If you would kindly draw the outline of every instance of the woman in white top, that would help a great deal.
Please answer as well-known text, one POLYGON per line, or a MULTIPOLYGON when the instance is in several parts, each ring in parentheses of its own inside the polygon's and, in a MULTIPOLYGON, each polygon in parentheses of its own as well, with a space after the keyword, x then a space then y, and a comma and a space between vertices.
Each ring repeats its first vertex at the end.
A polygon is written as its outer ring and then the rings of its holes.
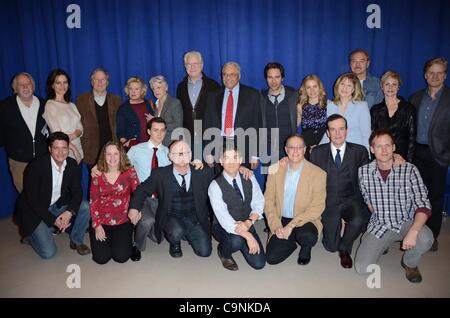
POLYGON ((70 97, 71 93, 70 86, 70 78, 64 70, 60 69, 55 69, 48 76, 46 85, 47 99, 43 116, 47 123, 51 132, 60 131, 64 132, 69 136, 70 140, 69 146, 70 150, 69 156, 75 159, 79 164, 83 158, 83 152, 80 139, 83 129, 81 122, 81 116, 76 107, 75 104, 70 102, 70 97))
MULTIPOLYGON (((334 85, 334 94, 335 98, 331 101, 328 101, 327 110, 327 117, 333 114, 340 114, 346 118, 348 125, 348 134, 346 139, 347 141, 365 146, 370 154, 369 143, 369 139, 371 132, 371 117, 367 102, 363 100, 364 96, 359 79, 352 73, 344 73, 338 77, 334 85)), ((325 134, 322 139, 321 144, 328 142, 328 138, 325 134)))

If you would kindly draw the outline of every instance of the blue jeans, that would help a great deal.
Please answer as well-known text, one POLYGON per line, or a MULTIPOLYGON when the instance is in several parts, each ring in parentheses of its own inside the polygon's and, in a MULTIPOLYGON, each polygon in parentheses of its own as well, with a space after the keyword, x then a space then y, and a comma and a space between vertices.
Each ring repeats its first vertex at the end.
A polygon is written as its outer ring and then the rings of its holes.
POLYGON ((251 233, 258 243, 260 249, 260 253, 253 255, 249 253, 247 242, 244 238, 238 235, 228 233, 222 228, 220 224, 214 222, 213 227, 213 233, 215 237, 219 242, 218 248, 222 256, 226 258, 231 258, 232 254, 238 251, 240 251, 249 265, 255 269, 261 269, 265 266, 266 258, 264 250, 261 242, 257 233, 256 232, 254 227, 252 226, 249 232, 251 233))
MULTIPOLYGON (((42 220, 29 237, 31 245, 39 256, 44 259, 51 259, 56 253, 56 246, 53 235, 53 228, 48 227, 42 220)), ((90 220, 90 216, 89 201, 83 200, 77 213, 75 220, 71 219, 72 224, 68 230, 70 233, 70 240, 77 245, 83 244, 84 236, 90 220)), ((56 217, 66 211, 67 206, 63 206, 59 208, 54 204, 47 209, 56 217)))

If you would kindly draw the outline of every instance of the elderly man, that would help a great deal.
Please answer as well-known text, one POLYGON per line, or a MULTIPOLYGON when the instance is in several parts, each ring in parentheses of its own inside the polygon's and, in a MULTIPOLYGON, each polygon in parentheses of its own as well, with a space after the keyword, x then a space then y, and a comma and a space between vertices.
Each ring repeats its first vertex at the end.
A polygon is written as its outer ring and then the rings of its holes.
POLYGON ((35 158, 47 154, 47 139, 49 132, 45 121, 42 116, 45 109, 45 104, 43 100, 34 95, 35 87, 35 83, 31 75, 25 72, 21 72, 16 75, 12 82, 12 86, 14 94, 2 102, 0 106, 0 146, 4 146, 9 160, 9 165, 14 184, 19 194, 23 189, 23 176, 25 168, 30 161, 35 158))
POLYGON ((268 264, 278 264, 290 256, 299 244, 301 247, 297 262, 300 265, 307 265, 311 259, 311 249, 316 243, 322 231, 322 225, 320 219, 325 207, 326 187, 326 174, 323 170, 307 161, 304 157, 306 148, 304 138, 299 135, 292 135, 287 138, 285 145, 285 150, 288 156, 288 165, 278 163, 270 166, 265 193, 265 214, 271 232, 266 251, 266 256, 268 264))
POLYGON ((355 268, 357 272, 363 274, 370 270, 368 265, 377 264, 382 254, 393 242, 401 240, 404 253, 401 264, 405 271, 406 277, 410 282, 417 283, 421 282, 422 276, 417 266, 422 255, 430 249, 433 241, 432 231, 425 224, 431 213, 431 207, 427 195, 427 190, 417 169, 414 165, 407 162, 401 165, 394 166, 394 157, 395 147, 393 135, 387 130, 382 129, 373 131, 369 141, 371 151, 377 159, 359 168, 358 172, 361 191, 364 200, 372 214, 365 234, 357 251, 355 261, 355 268))
POLYGON ((76 106, 81 116, 81 120, 84 130, 81 138, 82 148, 84 152, 84 161, 91 167, 96 164, 98 155, 104 144, 112 140, 116 141, 116 114, 118 109, 122 102, 121 97, 108 92, 107 89, 109 82, 109 75, 107 71, 101 68, 96 68, 91 74, 91 78, 92 91, 84 93, 78 96, 76 100, 76 106))

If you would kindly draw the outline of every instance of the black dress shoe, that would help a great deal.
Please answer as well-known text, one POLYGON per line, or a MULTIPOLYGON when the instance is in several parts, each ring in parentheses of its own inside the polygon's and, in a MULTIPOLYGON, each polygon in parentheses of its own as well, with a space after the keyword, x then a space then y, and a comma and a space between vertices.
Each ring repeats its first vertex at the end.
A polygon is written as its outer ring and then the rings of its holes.
POLYGON ((135 246, 133 246, 132 251, 132 253, 130 259, 134 262, 140 261, 141 257, 141 251, 135 246))
POLYGON ((302 245, 297 261, 298 265, 306 265, 310 263, 311 257, 311 247, 303 247, 302 245))
POLYGON ((177 243, 173 243, 175 244, 170 243, 170 245, 169 252, 171 256, 175 258, 179 258, 183 256, 180 243, 179 242, 177 243))
POLYGON ((339 251, 340 262, 342 267, 348 269, 353 267, 353 262, 350 253, 347 251, 339 251))
POLYGON ((237 264, 233 258, 232 257, 228 258, 223 257, 220 252, 219 248, 216 250, 218 251, 218 255, 222 263, 223 267, 231 271, 236 271, 239 269, 237 264))
POLYGON ((303 258, 299 256, 297 261, 298 265, 306 265, 310 263, 311 258, 303 258))

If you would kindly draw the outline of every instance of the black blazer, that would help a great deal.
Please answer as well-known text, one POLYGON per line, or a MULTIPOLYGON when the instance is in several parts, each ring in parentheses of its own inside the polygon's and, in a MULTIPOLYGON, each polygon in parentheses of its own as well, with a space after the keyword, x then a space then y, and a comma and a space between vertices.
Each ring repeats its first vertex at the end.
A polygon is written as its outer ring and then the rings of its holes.
POLYGON ((220 85, 214 80, 210 78, 203 74, 202 80, 203 84, 198 97, 195 105, 193 106, 190 100, 188 90, 188 77, 186 76, 183 81, 178 84, 176 95, 181 102, 183 110, 183 127, 188 129, 191 134, 191 138, 195 137, 194 136, 194 120, 204 120, 205 112, 207 104, 207 96, 209 93, 219 89, 220 85))
MULTIPOLYGON (((173 165, 159 168, 153 170, 149 178, 139 185, 133 194, 130 204, 130 209, 134 209, 141 210, 146 198, 151 196, 156 191, 158 195, 159 202, 156 214, 155 232, 158 243, 161 243, 162 231, 166 221, 171 199, 171 180, 173 177, 173 165)), ((191 181, 190 185, 193 191, 196 214, 199 222, 207 234, 211 236, 210 225, 210 209, 208 193, 208 187, 213 178, 213 170, 206 166, 201 170, 191 169, 191 181)))
POLYGON ((396 153, 400 154, 405 160, 412 163, 415 155, 416 131, 416 110, 413 105, 404 100, 402 97, 399 97, 400 101, 397 110, 392 118, 389 117, 389 113, 384 99, 381 103, 375 105, 370 109, 371 117, 371 126, 372 130, 383 128, 388 130, 393 134, 396 147, 396 153))
MULTIPOLYGON (((50 206, 52 194, 52 173, 50 153, 32 161, 27 167, 24 173, 24 188, 18 199, 16 206, 16 219, 23 237, 30 236, 41 221, 45 222, 49 227, 53 225, 57 218, 47 210, 50 206)), ((57 207, 68 205, 67 209, 76 213, 80 206, 82 199, 81 174, 80 168, 74 159, 66 158, 67 164, 64 171, 61 188, 61 196, 56 203, 57 207)))
MULTIPOLYGON (((260 94, 255 89, 240 83, 240 85, 237 110, 234 123, 234 128, 241 128, 245 130, 249 128, 255 128, 258 134, 259 129, 262 125, 260 102, 260 94)), ((225 87, 221 87, 221 89, 208 96, 208 104, 205 115, 205 129, 213 127, 222 129, 222 106, 224 97, 225 87)), ((258 156, 258 140, 252 141, 256 149, 253 152, 250 148, 249 138, 246 137, 245 148, 245 158, 244 162, 249 163, 252 156, 258 156)), ((205 147, 209 142, 210 141, 205 141, 205 147)))
POLYGON ((33 138, 22 116, 16 99, 17 95, 16 94, 5 99, 0 106, 0 146, 4 146, 8 157, 14 160, 22 162, 29 162, 34 158, 41 156, 47 153, 47 143, 48 129, 45 121, 42 115, 45 109, 45 103, 40 97, 39 100, 40 105, 39 107, 34 140, 33 144, 33 138))
MULTIPOLYGON (((450 164, 450 88, 445 86, 444 85, 441 97, 432 117, 428 135, 428 143, 435 160, 443 167, 448 167, 450 164)), ((427 90, 425 89, 414 93, 410 98, 410 102, 417 108, 417 115, 419 112, 420 106, 423 96, 427 90)))
MULTIPOLYGON (((342 165, 349 165, 352 183, 354 191, 360 200, 363 200, 359 187, 358 168, 370 162, 369 161, 367 149, 362 145, 346 142, 346 147, 344 157, 342 161, 342 165)), ((332 155, 330 143, 327 143, 316 146, 312 150, 309 161, 318 166, 326 172, 329 173, 331 166, 335 164, 332 155)), ((331 197, 327 191, 327 203, 334 202, 336 198, 331 197)), ((331 181, 327 176, 327 184, 331 181)))

